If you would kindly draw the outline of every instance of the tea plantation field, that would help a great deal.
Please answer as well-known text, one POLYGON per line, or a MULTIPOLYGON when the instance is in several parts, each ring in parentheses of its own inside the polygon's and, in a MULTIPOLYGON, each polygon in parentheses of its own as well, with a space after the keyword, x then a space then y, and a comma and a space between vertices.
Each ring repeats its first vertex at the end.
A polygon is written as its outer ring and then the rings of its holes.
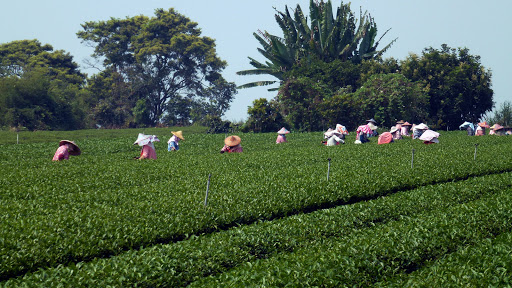
POLYGON ((388 145, 377 145, 375 137, 365 145, 353 145, 355 135, 348 136, 347 144, 330 147, 321 145, 322 133, 290 133, 287 143, 275 145, 276 134, 240 134, 244 151, 240 154, 219 154, 225 134, 205 134, 201 127, 182 128, 186 140, 180 142, 180 152, 167 152, 167 143, 171 129, 158 128, 146 129, 145 133, 157 135, 161 141, 156 143, 157 160, 134 161, 141 147, 132 145, 141 129, 19 133, 0 131, 0 287, 307 287, 311 286, 334 287, 503 287, 512 284, 512 136, 468 137, 461 131, 440 132, 440 144, 426 145, 418 140, 405 139, 388 145), (60 162, 50 161, 61 139, 73 140, 81 147, 82 155, 60 162), (207 179, 210 183, 206 200, 207 179))

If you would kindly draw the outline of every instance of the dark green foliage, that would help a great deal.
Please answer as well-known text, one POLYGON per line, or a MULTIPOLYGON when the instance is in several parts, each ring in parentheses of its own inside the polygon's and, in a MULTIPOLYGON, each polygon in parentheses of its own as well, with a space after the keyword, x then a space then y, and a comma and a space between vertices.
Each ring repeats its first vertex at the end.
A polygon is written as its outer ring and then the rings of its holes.
MULTIPOLYGON (((310 0, 310 7, 309 24, 299 4, 291 14, 286 5, 284 12, 277 11, 275 18, 283 33, 283 38, 273 35, 267 32, 253 33, 261 45, 258 51, 269 61, 261 63, 250 57, 250 63, 255 69, 236 72, 240 75, 258 75, 267 74, 275 77, 282 82, 288 79, 285 73, 292 70, 294 65, 303 66, 309 66, 316 60, 328 63, 337 60, 359 63, 364 60, 380 58, 383 53, 394 43, 396 39, 380 50, 376 50, 380 40, 387 32, 387 31, 376 42, 377 32, 377 26, 373 18, 367 13, 361 13, 358 21, 350 9, 350 4, 341 3, 334 16, 331 1, 318 1, 310 0)), ((258 86, 270 85, 278 81, 259 81, 240 86, 239 88, 246 88, 258 86)))
POLYGON ((322 82, 318 82, 313 79, 306 77, 302 77, 298 78, 290 78, 281 86, 280 91, 277 97, 281 111, 286 121, 291 124, 293 128, 303 132, 306 131, 316 131, 323 130, 325 123, 325 119, 322 118, 320 108, 322 104, 324 97, 331 94, 332 92, 327 85, 322 82))
POLYGON ((221 117, 214 115, 206 115, 206 116, 201 122, 204 126, 208 127, 207 132, 208 133, 226 133, 233 132, 232 126, 230 121, 226 121, 221 119, 221 117))
POLYGON ((242 130, 243 132, 247 132, 251 131, 256 132, 274 132, 278 131, 281 127, 285 126, 285 122, 279 110, 279 105, 277 101, 273 100, 269 102, 266 98, 261 98, 253 101, 253 105, 248 108, 249 117, 244 126, 242 130))
POLYGON ((359 123, 364 123, 365 119, 374 118, 379 124, 379 126, 388 127, 394 126, 397 121, 405 119, 412 123, 416 123, 427 122, 428 116, 428 97, 417 83, 413 83, 400 74, 395 73, 393 74, 377 74, 370 77, 366 83, 355 92, 353 94, 353 101, 358 105, 353 107, 359 111, 357 119, 359 123))
POLYGON ((405 60, 401 62, 401 73, 412 81, 421 83, 429 97, 428 115, 431 120, 431 126, 440 128, 454 130, 465 121, 476 123, 487 112, 493 108, 493 91, 491 87, 491 72, 483 67, 480 62, 480 56, 470 54, 468 48, 461 48, 455 49, 443 44, 439 50, 430 47, 423 50, 421 57, 412 54, 405 60))
POLYGON ((109 103, 120 103, 123 110, 118 113, 124 119, 106 119, 101 116, 105 126, 128 126, 133 116, 131 113, 138 100, 144 99, 148 108, 151 125, 159 124, 165 115, 172 114, 171 119, 167 118, 165 122, 181 121, 184 126, 190 118, 190 111, 198 106, 203 107, 195 112, 203 117, 207 114, 223 115, 236 92, 234 84, 226 82, 220 74, 227 64, 216 56, 215 40, 201 35, 198 24, 172 9, 156 9, 154 17, 139 16, 123 19, 111 19, 107 21, 87 22, 82 25, 83 30, 77 33, 79 38, 95 47, 94 57, 102 58, 108 73, 101 77, 102 85, 97 85, 97 97, 109 103), (183 109, 177 109, 184 105, 188 105, 183 109))
POLYGON ((493 124, 497 123, 503 126, 508 127, 512 125, 512 102, 508 101, 504 101, 498 108, 494 109, 493 113, 489 116, 485 117, 485 118, 487 122, 493 124))
POLYGON ((82 86, 86 77, 78 71, 78 66, 70 55, 61 50, 54 51, 51 45, 42 45, 38 40, 22 40, 0 45, 0 126, 15 127, 19 129, 23 127, 30 130, 48 129, 67 130, 83 128, 86 124, 85 108, 81 104, 81 99, 86 95, 83 91, 82 86))

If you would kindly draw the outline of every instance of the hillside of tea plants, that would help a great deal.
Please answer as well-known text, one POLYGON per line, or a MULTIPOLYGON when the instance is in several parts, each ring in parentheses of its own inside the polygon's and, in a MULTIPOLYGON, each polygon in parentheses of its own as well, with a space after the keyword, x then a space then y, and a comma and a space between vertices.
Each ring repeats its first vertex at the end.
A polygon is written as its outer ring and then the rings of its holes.
POLYGON ((240 154, 219 154, 225 134, 205 134, 201 127, 183 127, 184 138, 178 152, 167 152, 167 142, 171 135, 169 128, 51 132, 1 132, 0 153, 0 287, 135 287, 271 287, 346 286, 409 287, 422 286, 455 287, 508 286, 512 281, 512 235, 512 136, 468 137, 463 131, 440 132, 440 144, 426 145, 418 140, 405 139, 388 145, 377 145, 375 137, 365 145, 353 145, 355 135, 348 135, 347 144, 330 147, 322 146, 322 133, 292 133, 287 136, 289 142, 275 145, 276 133, 240 134, 244 151, 240 154), (139 132, 157 135, 161 141, 155 144, 158 160, 134 160, 141 148, 133 144, 139 132), (73 140, 81 147, 82 154, 60 162, 50 161, 61 139, 73 140))

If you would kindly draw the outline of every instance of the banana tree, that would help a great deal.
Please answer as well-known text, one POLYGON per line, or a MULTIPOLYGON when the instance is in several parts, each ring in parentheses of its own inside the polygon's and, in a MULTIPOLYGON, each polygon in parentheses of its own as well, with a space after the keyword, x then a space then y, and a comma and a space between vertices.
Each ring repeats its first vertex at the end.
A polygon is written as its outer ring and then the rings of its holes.
MULTIPOLYGON (((377 26, 373 18, 366 12, 360 12, 359 22, 357 21, 350 9, 350 4, 342 4, 337 8, 336 17, 334 17, 331 1, 326 2, 310 0, 310 24, 298 4, 292 16, 286 5, 284 12, 276 11, 275 19, 283 32, 283 37, 278 37, 265 32, 260 32, 261 36, 255 33, 253 34, 262 46, 258 51, 268 60, 263 64, 250 57, 250 63, 255 69, 245 70, 237 72, 238 75, 259 75, 266 74, 274 76, 279 80, 271 81, 258 81, 242 85, 237 88, 245 88, 269 85, 285 80, 284 72, 292 69, 294 65, 308 65, 310 59, 319 59, 326 62, 330 62, 338 59, 358 63, 363 60, 376 58, 381 56, 396 40, 392 41, 381 50, 377 50, 380 41, 387 31, 376 42, 377 26)), ((277 90, 276 87, 268 91, 277 90)))

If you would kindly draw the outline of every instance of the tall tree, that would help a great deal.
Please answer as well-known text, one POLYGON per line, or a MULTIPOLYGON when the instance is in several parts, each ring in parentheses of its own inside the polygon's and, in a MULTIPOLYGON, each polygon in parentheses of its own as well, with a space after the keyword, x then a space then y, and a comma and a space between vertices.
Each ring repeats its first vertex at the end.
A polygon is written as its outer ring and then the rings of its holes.
POLYGON ((52 46, 48 44, 43 45, 37 40, 21 40, 0 45, 0 111, 3 116, 2 125, 21 126, 31 129, 76 129, 84 127, 85 113, 80 105, 86 76, 80 72, 71 55, 61 50, 54 51, 52 46))
POLYGON ((223 113, 236 92, 234 85, 224 80, 220 73, 227 66, 226 62, 217 57, 215 49, 215 41, 208 37, 201 37, 201 32, 196 23, 172 9, 167 10, 159 9, 155 10, 155 17, 140 16, 124 19, 117 19, 113 18, 107 21, 89 22, 82 25, 83 30, 77 33, 78 37, 95 47, 94 57, 103 58, 103 65, 116 73, 120 74, 123 83, 128 83, 135 98, 145 100, 150 108, 149 115, 152 123, 156 125, 169 110, 174 98, 189 98, 199 101, 221 102, 219 115, 223 113), (222 102, 217 98, 222 94, 222 102))
POLYGON ((243 128, 244 131, 265 132, 273 132, 278 130, 286 124, 282 116, 279 112, 278 103, 274 100, 269 102, 266 98, 261 98, 253 101, 253 105, 248 108, 249 117, 243 128))
POLYGON ((493 110, 491 115, 486 115, 485 119, 490 123, 494 123, 493 124, 497 123, 506 127, 509 127, 512 123, 512 102, 510 101, 506 101, 500 104, 500 106, 493 110))
POLYGON ((401 62, 401 73, 411 80, 421 82, 429 97, 429 116, 432 121, 431 125, 440 128, 458 129, 459 124, 465 121, 476 122, 487 112, 492 110, 493 104, 493 91, 491 87, 491 72, 483 67, 480 62, 480 56, 470 54, 467 48, 453 49, 444 43, 439 50, 431 47, 424 49, 421 56, 411 55, 401 62))
POLYGON ((424 122, 427 118, 427 109, 428 97, 419 83, 414 83, 399 73, 393 73, 389 74, 376 74, 370 77, 353 95, 353 100, 358 105, 352 108, 358 111, 358 119, 352 119, 364 124, 365 119, 374 118, 382 127, 390 127, 395 125, 397 121, 403 119, 415 123, 424 122))
MULTIPOLYGON (((250 57, 250 63, 255 69, 239 71, 238 75, 259 75, 266 74, 274 76, 281 81, 285 80, 285 72, 291 70, 294 65, 308 65, 311 60, 318 59, 325 62, 331 62, 335 60, 350 61, 360 64, 361 60, 379 58, 396 40, 392 41, 381 50, 377 50, 380 41, 387 31, 376 41, 377 33, 377 26, 374 20, 367 12, 361 13, 358 22, 350 9, 350 4, 342 4, 337 8, 336 17, 334 17, 331 1, 320 1, 310 0, 310 25, 298 4, 292 16, 286 5, 284 13, 277 11, 275 18, 283 33, 283 37, 272 35, 267 32, 261 32, 253 34, 262 46, 258 51, 269 61, 262 63, 250 57)), ((258 81, 239 86, 239 88, 245 88, 275 84, 278 81, 258 81)), ((278 90, 274 88, 268 90, 278 90)))

